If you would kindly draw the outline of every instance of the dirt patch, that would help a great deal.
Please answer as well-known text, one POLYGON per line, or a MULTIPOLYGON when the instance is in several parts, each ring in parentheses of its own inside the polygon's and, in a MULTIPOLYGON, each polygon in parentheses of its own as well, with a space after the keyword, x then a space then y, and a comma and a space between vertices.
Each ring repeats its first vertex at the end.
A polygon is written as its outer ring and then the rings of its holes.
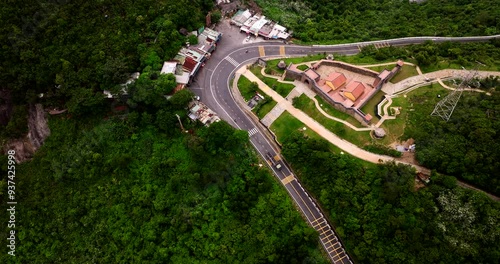
POLYGON ((399 158, 397 158, 397 160, 413 164, 418 165, 419 165, 415 157, 415 153, 413 152, 403 152, 401 157, 399 158))
POLYGON ((249 9, 255 11, 256 14, 262 14, 262 9, 252 0, 248 1, 247 0, 247 4, 249 8, 249 9))
POLYGON ((419 180, 418 177, 415 176, 415 180, 414 184, 415 182, 414 187, 416 192, 417 191, 422 188, 426 187, 426 185, 419 180))
MULTIPOLYGON (((420 165, 416 159, 414 151, 404 151, 406 152, 402 152, 402 156, 401 157, 396 159, 396 160, 413 164, 418 165, 420 165)), ((402 146, 406 149, 409 149, 411 145, 413 145, 415 141, 413 140, 415 139, 411 138, 405 141, 395 141, 390 144, 389 147, 396 149, 397 146, 402 146)))
POLYGON ((401 107, 390 107, 390 115, 393 116, 398 116, 400 113, 401 107))

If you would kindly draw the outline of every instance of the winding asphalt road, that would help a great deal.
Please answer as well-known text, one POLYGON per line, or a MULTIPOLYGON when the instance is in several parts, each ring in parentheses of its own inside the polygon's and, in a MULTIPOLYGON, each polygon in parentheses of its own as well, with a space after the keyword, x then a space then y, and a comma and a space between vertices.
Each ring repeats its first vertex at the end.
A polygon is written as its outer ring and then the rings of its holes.
MULTIPOLYGON (((405 38, 388 40, 335 45, 315 45, 311 46, 285 45, 281 42, 264 42, 245 44, 226 40, 226 33, 223 29, 224 35, 216 50, 200 72, 192 87, 194 92, 201 96, 203 102, 216 112, 224 120, 236 128, 249 131, 250 142, 266 161, 266 153, 273 155, 278 154, 272 144, 263 134, 261 126, 257 125, 256 121, 248 116, 248 113, 237 104, 230 90, 230 82, 236 70, 243 65, 254 62, 258 57, 265 58, 283 56, 304 56, 309 54, 330 53, 349 55, 359 53, 360 47, 373 44, 384 46, 390 45, 399 46, 422 43, 429 40, 436 42, 452 41, 465 42, 483 42, 493 38, 500 38, 500 35, 483 37, 446 38, 440 37, 425 37, 405 38)), ((293 174, 290 168, 280 160, 282 167, 279 171, 275 167, 270 166, 276 177, 281 181, 309 224, 319 232, 322 245, 333 263, 352 263, 337 235, 314 201, 293 174)), ((227 36, 238 38, 232 29, 233 35, 228 31, 227 36)))

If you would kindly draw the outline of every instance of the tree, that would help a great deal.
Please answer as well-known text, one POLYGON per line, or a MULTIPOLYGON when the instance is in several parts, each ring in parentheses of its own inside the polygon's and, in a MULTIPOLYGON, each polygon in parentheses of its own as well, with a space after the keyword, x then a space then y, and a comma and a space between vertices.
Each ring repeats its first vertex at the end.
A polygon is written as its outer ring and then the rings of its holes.
POLYGON ((175 77, 173 74, 169 73, 170 74, 160 74, 158 78, 155 82, 154 84, 155 90, 156 95, 159 96, 165 95, 171 93, 177 85, 175 77))
POLYGON ((222 16, 221 12, 218 10, 214 10, 216 11, 211 12, 211 20, 212 24, 215 24, 219 22, 222 16))
POLYGON ((174 110, 179 110, 184 109, 193 98, 194 94, 190 91, 186 89, 183 89, 173 95, 169 100, 174 110))
POLYGON ((198 43, 198 37, 195 35, 188 35, 187 38, 187 43, 188 41, 190 45, 197 45, 198 43))
POLYGON ((156 123, 157 127, 158 127, 168 134, 172 134, 175 130, 179 129, 177 126, 178 121, 177 118, 174 113, 172 113, 163 109, 160 109, 156 114, 156 123))

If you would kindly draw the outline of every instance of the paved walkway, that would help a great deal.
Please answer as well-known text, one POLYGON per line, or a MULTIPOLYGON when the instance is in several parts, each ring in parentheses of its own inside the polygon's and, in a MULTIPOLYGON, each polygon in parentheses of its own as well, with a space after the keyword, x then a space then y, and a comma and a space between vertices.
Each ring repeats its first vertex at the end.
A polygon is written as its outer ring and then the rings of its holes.
MULTIPOLYGON (((394 84, 390 83, 385 84, 382 91, 389 95, 398 94, 404 92, 408 89, 413 88, 416 86, 420 87, 431 83, 432 82, 437 82, 441 79, 463 76, 465 76, 471 71, 465 70, 446 69, 415 76, 410 77, 399 82, 394 84)), ((500 72, 484 71, 478 71, 478 77, 485 78, 489 76, 500 76, 500 72)))
MULTIPOLYGON (((314 102, 317 109, 326 117, 337 122, 343 123, 343 124, 356 131, 369 131, 373 130, 381 124, 381 122, 377 123, 378 126, 372 127, 365 127, 359 128, 348 122, 344 120, 334 117, 330 115, 324 111, 315 97, 317 94, 312 90, 308 86, 302 82, 295 80, 294 82, 286 81, 281 80, 281 78, 271 75, 265 73, 263 68, 261 72, 264 76, 277 79, 279 83, 280 82, 285 83, 292 83, 295 87, 286 98, 289 102, 293 102, 293 98, 304 94, 314 102)), ((279 107, 279 102, 275 107, 279 107)), ((265 122, 268 122, 267 118, 265 122)), ((276 119, 274 117, 273 121, 276 119)), ((271 118, 275 116, 273 115, 271 118)), ((271 125, 270 123, 268 127, 271 125)))
POLYGON ((261 119, 261 123, 265 125, 265 126, 269 128, 272 124, 286 109, 279 104, 277 104, 274 108, 261 119))
POLYGON ((311 99, 315 99, 316 93, 312 90, 304 83, 300 81, 296 80, 295 79, 294 84, 297 90, 298 89, 309 98, 311 99))
MULTIPOLYGON (((292 115, 318 134, 331 143, 335 145, 344 151, 356 157, 372 163, 395 161, 395 159, 388 156, 375 154, 364 150, 351 143, 340 138, 331 132, 306 114, 293 106, 291 102, 288 101, 273 90, 251 72, 246 69, 246 67, 242 67, 238 71, 252 82, 256 82, 261 90, 276 101, 282 107, 292 115)), ((397 161, 396 162, 410 165, 414 167, 419 171, 429 174, 429 170, 420 166, 403 162, 397 161)))
POLYGON ((299 97, 304 93, 303 90, 298 87, 296 87, 292 89, 286 97, 286 100, 292 102, 294 98, 299 97))
MULTIPOLYGON (((491 95, 491 94, 486 92, 486 91, 474 88, 465 88, 462 90, 467 91, 475 92, 486 93, 487 95, 491 95)), ((445 84, 441 78, 438 78, 437 81, 440 85, 447 89, 452 90, 456 90, 456 88, 451 87, 445 84)))
MULTIPOLYGON (((274 91, 252 73, 245 68, 247 67, 242 67, 237 72, 237 76, 243 75, 251 81, 256 81, 260 89, 278 103, 279 107, 274 115, 276 120, 284 111, 287 111, 310 128, 312 130, 317 133, 326 140, 348 153, 356 157, 369 162, 374 163, 393 161, 399 164, 404 164, 412 166, 418 171, 426 174, 430 174, 430 170, 421 166, 405 162, 398 161, 393 158, 388 156, 375 154, 364 150, 353 144, 340 138, 322 126, 309 116, 293 106, 290 101, 287 100, 274 91)), ((494 200, 500 201, 500 197, 495 196, 460 181, 458 181, 458 185, 467 188, 481 191, 494 200)), ((384 105, 384 116, 387 116, 386 119, 391 119, 394 117, 388 115, 388 108, 392 103, 391 95, 387 95, 386 98, 388 103, 384 105)), ((490 76, 488 75, 500 76, 500 72, 480 72, 480 76, 485 77, 490 76)), ((425 83, 421 83, 418 87, 428 85, 425 83)), ((315 101, 316 106, 321 109, 318 105, 317 101, 315 101)), ((446 73, 452 72, 456 70, 450 70, 446 73)), ((308 97, 311 98, 311 95, 315 99, 313 95, 309 94, 308 97)), ((270 122, 267 126, 268 128, 272 122, 270 122)), ((302 90, 307 92, 308 89, 302 90)), ((323 114, 327 115, 324 111, 323 114)))
POLYGON ((388 107, 392 104, 392 98, 389 96, 385 95, 385 99, 376 107, 378 107, 379 115, 381 115, 381 118, 378 123, 374 126, 376 127, 380 127, 385 120, 397 119, 396 118, 396 116, 393 116, 389 115, 388 107), (383 109, 383 113, 381 110, 381 106, 384 105, 383 109))

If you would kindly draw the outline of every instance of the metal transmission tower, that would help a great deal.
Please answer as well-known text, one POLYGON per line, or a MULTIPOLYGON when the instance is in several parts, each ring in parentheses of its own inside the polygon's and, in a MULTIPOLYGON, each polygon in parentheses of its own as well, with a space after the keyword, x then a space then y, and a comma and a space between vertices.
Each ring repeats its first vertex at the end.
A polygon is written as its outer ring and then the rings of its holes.
MULTIPOLYGON (((438 103, 431 114, 431 116, 440 116, 443 120, 448 121, 452 114, 465 88, 470 88, 470 84, 474 83, 475 81, 474 79, 478 72, 477 73, 477 67, 473 70, 469 71, 467 75, 461 79, 463 80, 456 89, 451 92, 451 93, 438 103)), ((478 84, 475 83, 476 89, 478 84)))

